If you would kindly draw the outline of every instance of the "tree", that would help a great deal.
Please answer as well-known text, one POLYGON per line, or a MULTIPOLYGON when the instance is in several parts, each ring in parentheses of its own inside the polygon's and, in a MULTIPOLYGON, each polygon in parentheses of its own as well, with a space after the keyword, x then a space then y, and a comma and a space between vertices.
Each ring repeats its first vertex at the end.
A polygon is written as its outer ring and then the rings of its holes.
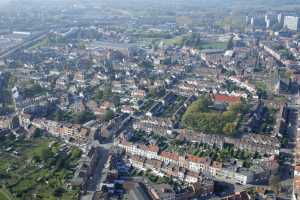
POLYGON ((85 112, 82 112, 74 114, 73 118, 72 116, 73 120, 72 118, 73 123, 80 124, 85 123, 91 120, 95 119, 95 115, 92 113, 87 111, 83 111, 85 112))
POLYGON ((48 159, 54 156, 53 151, 52 153, 51 149, 47 148, 43 148, 45 149, 42 149, 41 154, 41 159, 45 162, 47 162, 48 159))
POLYGON ((233 37, 230 37, 230 38, 227 44, 227 50, 232 50, 234 45, 233 42, 233 37))
POLYGON ((236 124, 234 123, 227 123, 223 129, 223 132, 227 135, 233 135, 235 132, 236 128, 236 124))
POLYGON ((100 90, 97 90, 93 96, 93 99, 96 101, 101 101, 104 97, 104 92, 100 90))
POLYGON ((115 113, 111 110, 107 110, 104 115, 104 119, 105 121, 109 121, 113 118, 114 114, 115 113))
POLYGON ((62 196, 65 191, 65 189, 61 187, 59 187, 55 189, 53 193, 55 197, 59 197, 57 198, 61 197, 62 197, 62 196))

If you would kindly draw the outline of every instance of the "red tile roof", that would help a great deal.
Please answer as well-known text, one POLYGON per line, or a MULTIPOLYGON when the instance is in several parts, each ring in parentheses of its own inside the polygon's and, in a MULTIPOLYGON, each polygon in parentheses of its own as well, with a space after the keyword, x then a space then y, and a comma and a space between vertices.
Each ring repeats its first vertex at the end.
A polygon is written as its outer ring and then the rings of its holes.
POLYGON ((220 95, 215 95, 215 101, 220 102, 233 103, 237 103, 241 101, 241 98, 236 96, 232 96, 220 95))
POLYGON ((187 160, 192 162, 199 163, 204 163, 209 165, 210 163, 210 159, 206 157, 200 157, 194 156, 189 154, 188 156, 187 154, 187 160))
POLYGON ((172 160, 178 161, 179 159, 179 155, 175 153, 164 151, 162 151, 160 155, 160 156, 171 159, 172 160))
POLYGON ((295 171, 300 172, 300 165, 296 165, 295 167, 295 171))
POLYGON ((155 145, 150 144, 148 147, 148 151, 155 152, 159 152, 159 147, 155 145))

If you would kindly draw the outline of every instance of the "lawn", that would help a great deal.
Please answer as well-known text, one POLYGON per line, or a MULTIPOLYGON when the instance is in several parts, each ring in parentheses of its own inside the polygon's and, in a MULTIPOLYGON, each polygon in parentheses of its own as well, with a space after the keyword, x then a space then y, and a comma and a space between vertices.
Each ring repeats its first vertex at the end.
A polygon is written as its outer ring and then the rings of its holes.
POLYGON ((0 189, 0 200, 13 200, 14 199, 9 192, 9 190, 8 192, 5 188, 1 188, 3 189, 0 189))
POLYGON ((184 36, 176 36, 176 37, 169 39, 163 41, 165 45, 180 45, 178 46, 182 45, 182 44, 184 40, 184 36))
POLYGON ((203 42, 201 46, 201 49, 216 49, 225 50, 227 48, 227 44, 229 43, 226 42, 203 42))
POLYGON ((49 38, 47 37, 45 38, 34 44, 34 45, 29 48, 29 50, 32 50, 37 49, 41 47, 45 47, 45 46, 49 45, 49 38))
POLYGON ((1 191, 0 192, 0 199, 3 200, 10 200, 10 198, 6 198, 8 197, 1 191))

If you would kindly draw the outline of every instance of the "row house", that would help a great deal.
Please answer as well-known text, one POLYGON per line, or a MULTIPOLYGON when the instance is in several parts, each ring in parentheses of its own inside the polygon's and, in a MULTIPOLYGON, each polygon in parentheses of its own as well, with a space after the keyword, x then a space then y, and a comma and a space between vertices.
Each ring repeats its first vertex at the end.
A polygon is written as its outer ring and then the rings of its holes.
POLYGON ((116 112, 116 108, 114 104, 112 102, 108 101, 103 101, 105 102, 102 102, 99 108, 99 110, 103 110, 108 111, 106 110, 111 110, 115 112, 116 112))
POLYGON ((164 110, 165 109, 162 102, 158 102, 154 104, 149 110, 149 111, 146 112, 146 116, 148 117, 152 117, 160 115, 164 110))
POLYGON ((144 131, 148 133, 152 133, 152 132, 157 134, 164 135, 172 134, 173 124, 172 120, 169 118, 148 117, 147 117, 146 117, 142 119, 133 123, 133 128, 136 130, 140 130, 144 131))
POLYGON ((194 172, 201 172, 205 174, 206 173, 210 174, 210 170, 209 169, 212 162, 212 160, 208 157, 199 157, 191 155, 187 155, 186 157, 186 161, 188 162, 189 169, 194 172))
POLYGON ((225 137, 221 135, 208 134, 200 133, 194 133, 193 131, 185 130, 187 129, 183 129, 179 131, 179 136, 178 134, 177 139, 184 141, 189 141, 195 143, 206 144, 212 147, 214 146, 220 149, 222 149, 224 145, 225 141, 225 137))
POLYGON ((19 122, 20 126, 25 128, 26 130, 31 124, 31 122, 32 118, 30 114, 24 113, 20 113, 18 117, 19 117, 19 122))
POLYGON ((5 116, 0 116, 0 129, 10 129, 15 128, 18 124, 18 118, 16 116, 12 115, 7 115, 5 116))
POLYGON ((126 151, 128 153, 134 155, 142 156, 151 159, 158 159, 158 157, 159 147, 155 145, 147 145, 149 146, 143 145, 134 145, 129 142, 125 140, 118 140, 120 141, 116 141, 115 145, 119 146, 120 147, 126 151))
POLYGON ((31 120, 31 124, 37 128, 44 130, 45 130, 51 134, 58 137, 61 137, 68 140, 73 141, 76 143, 81 144, 79 143, 84 143, 88 140, 90 135, 88 134, 90 133, 88 129, 81 127, 81 125, 77 124, 69 124, 57 122, 55 121, 47 120, 44 118, 39 118, 31 120))
MULTIPOLYGON (((205 157, 198 157, 190 155, 181 156, 176 153, 164 151, 160 152, 158 146, 148 145, 135 145, 124 140, 117 140, 115 144, 119 147, 125 150, 127 154, 131 155, 135 155, 147 159, 155 159, 161 161, 163 164, 161 171, 169 176, 176 177, 182 180, 187 179, 184 181, 191 182, 196 181, 195 177, 199 177, 200 173, 208 177, 212 177, 233 183, 246 184, 253 182, 255 179, 256 171, 254 170, 242 169, 237 167, 225 166, 219 162, 212 162, 211 158, 205 157), (189 171, 190 176, 186 176, 186 171, 189 171)), ((134 164, 141 168, 144 167, 145 159, 142 163, 141 159, 139 162, 134 164)), ((266 175, 269 169, 265 168, 262 172, 266 172, 266 175)))
POLYGON ((115 93, 123 94, 124 93, 124 89, 123 84, 119 81, 113 81, 112 84, 112 92, 115 93))
POLYGON ((134 114, 135 111, 131 106, 127 105, 123 105, 121 108, 121 112, 124 113, 130 114, 134 114))
POLYGON ((277 155, 279 154, 280 144, 279 140, 277 138, 269 136, 256 134, 249 134, 244 136, 240 139, 235 139, 235 140, 233 144, 236 149, 244 149, 249 151, 253 153, 258 152, 262 154, 273 155, 277 155))
POLYGON ((225 144, 232 144, 235 149, 246 150, 252 153, 256 153, 257 152, 262 154, 273 155, 278 155, 279 153, 280 143, 278 139, 274 137, 264 135, 254 134, 248 134, 240 138, 235 138, 218 135, 211 134, 197 133, 183 129, 181 129, 176 139, 184 140, 196 143, 206 144, 212 147, 216 147, 222 149, 225 144))
POLYGON ((26 100, 18 101, 16 99, 16 104, 17 108, 21 108, 20 109, 24 108, 28 106, 42 104, 46 102, 53 102, 57 100, 55 97, 48 95, 41 95, 41 96, 30 98, 24 99, 26 100))
POLYGON ((83 72, 81 71, 77 71, 76 73, 75 71, 74 77, 74 81, 80 83, 81 84, 85 83, 86 79, 86 78, 83 72))
POLYGON ((56 81, 56 88, 59 89, 67 89, 68 85, 70 84, 70 82, 69 78, 65 76, 63 76, 59 77, 56 81))
POLYGON ((135 99, 144 99, 145 98, 147 94, 145 90, 137 89, 139 90, 135 90, 131 92, 131 97, 135 99))
POLYGON ((164 105, 168 105, 172 103, 172 102, 176 100, 176 96, 173 92, 169 92, 159 101, 164 105))
POLYGON ((103 138, 110 138, 114 135, 118 133, 131 119, 131 118, 132 117, 125 113, 111 120, 107 123, 102 126, 101 129, 100 133, 103 138))
POLYGON ((185 83, 181 83, 177 85, 176 84, 175 92, 180 95, 187 96, 189 96, 194 95, 199 96, 199 88, 196 86, 191 84, 185 83))
POLYGON ((227 104, 231 105, 234 104, 239 103, 241 102, 241 98, 237 96, 233 96, 221 95, 213 95, 213 99, 212 99, 215 104, 227 104))
POLYGON ((114 112, 116 111, 116 107, 115 106, 112 102, 106 101, 102 102, 102 104, 98 104, 96 101, 92 100, 91 100, 86 103, 87 108, 93 112, 96 116, 101 116, 105 114, 107 112, 105 111, 112 110, 114 112))

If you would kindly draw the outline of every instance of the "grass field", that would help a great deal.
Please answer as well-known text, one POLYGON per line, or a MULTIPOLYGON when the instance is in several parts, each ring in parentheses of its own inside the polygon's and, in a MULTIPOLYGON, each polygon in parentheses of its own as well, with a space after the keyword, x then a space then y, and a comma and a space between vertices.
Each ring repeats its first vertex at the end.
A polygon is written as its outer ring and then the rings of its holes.
POLYGON ((183 43, 184 37, 185 36, 176 36, 176 37, 169 39, 163 41, 165 45, 181 45, 183 43))
POLYGON ((3 189, 0 189, 0 200, 14 200, 14 199, 10 193, 9 194, 9 190, 8 192, 5 188, 1 188, 3 189))
MULTIPOLYGON (((216 49, 225 50, 227 47, 228 42, 210 41, 202 41, 200 46, 196 47, 201 50, 204 49, 216 49)), ((164 40, 163 39, 163 43, 166 45, 176 45, 180 46, 183 45, 185 38, 188 37, 187 33, 186 35, 177 36, 173 38, 164 40)))
POLYGON ((0 200, 10 200, 10 198, 8 198, 0 189, 0 200))
POLYGON ((201 49, 218 49, 225 50, 227 47, 227 42, 212 42, 208 43, 205 43, 201 45, 201 49))

